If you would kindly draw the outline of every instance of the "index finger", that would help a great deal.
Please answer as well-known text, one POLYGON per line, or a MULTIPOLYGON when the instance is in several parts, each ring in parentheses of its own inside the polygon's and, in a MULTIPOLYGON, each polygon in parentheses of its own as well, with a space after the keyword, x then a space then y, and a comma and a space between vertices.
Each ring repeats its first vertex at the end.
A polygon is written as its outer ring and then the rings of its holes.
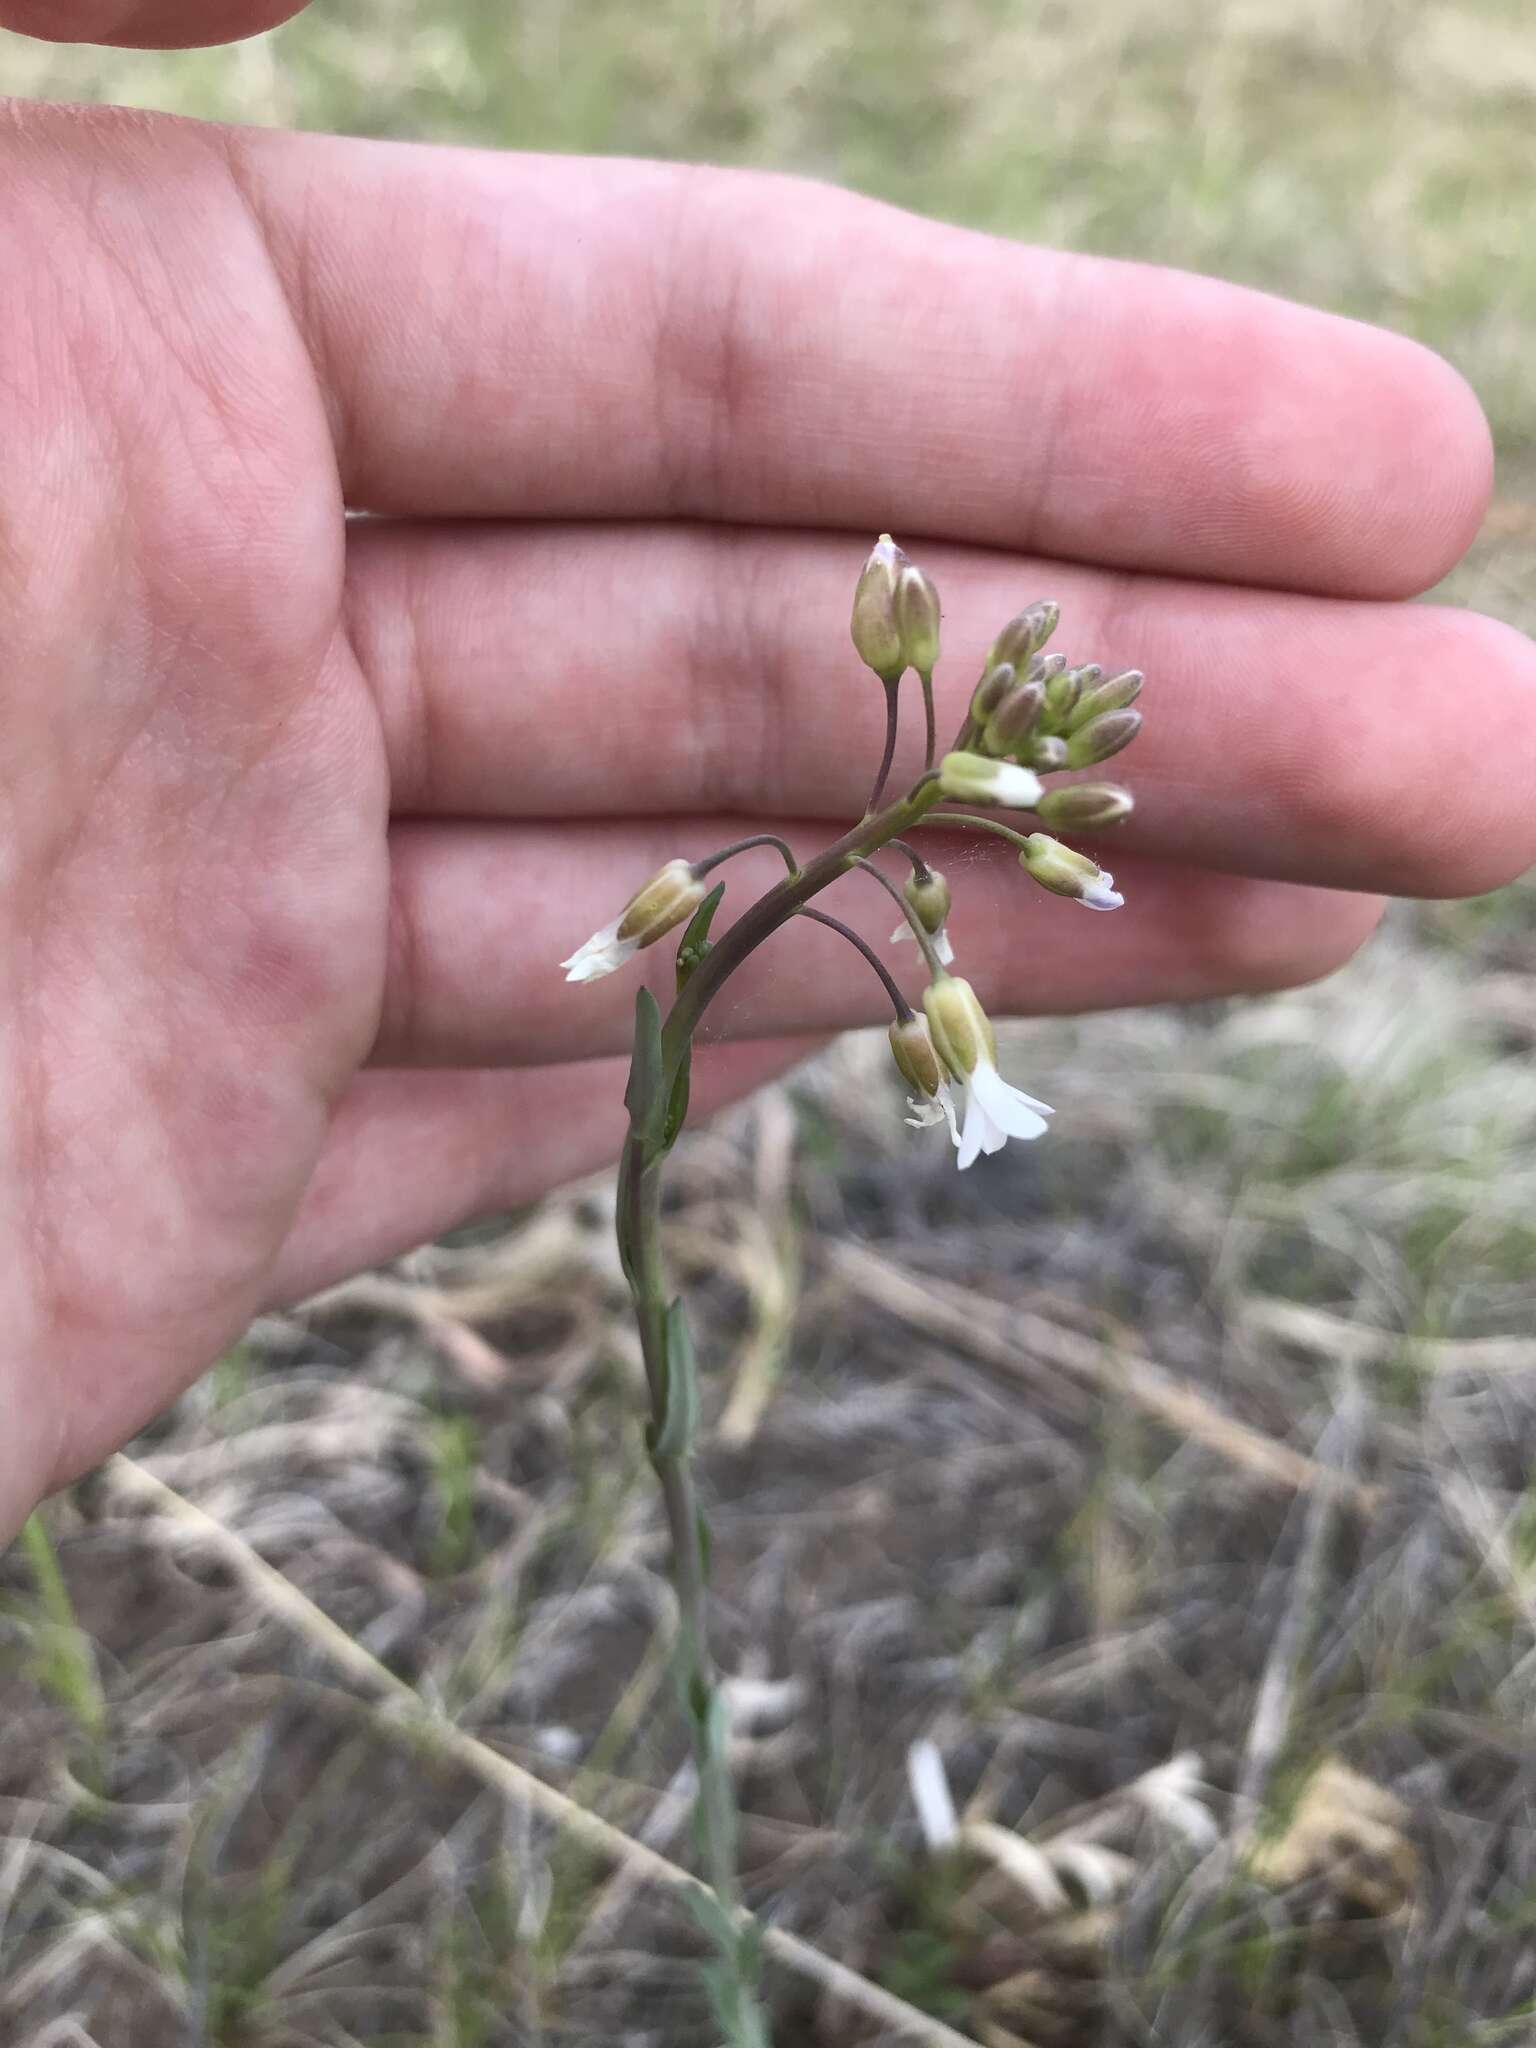
POLYGON ((1456 560, 1480 522, 1491 475, 1488 432, 1472 393, 1443 361, 1404 338, 1199 276, 1027 247, 927 221, 834 189, 782 177, 616 161, 545 159, 255 132, 233 138, 242 184, 263 222, 330 403, 349 499, 361 507, 420 515, 666 517, 898 530, 1122 566, 1355 595, 1401 596, 1430 585, 1456 560))

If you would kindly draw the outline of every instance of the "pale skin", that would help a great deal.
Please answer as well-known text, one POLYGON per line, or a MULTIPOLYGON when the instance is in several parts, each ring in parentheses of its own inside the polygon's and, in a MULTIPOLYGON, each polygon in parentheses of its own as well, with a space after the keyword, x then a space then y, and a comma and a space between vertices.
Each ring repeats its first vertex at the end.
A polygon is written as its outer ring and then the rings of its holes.
MULTIPOLYGON (((476 155, 13 105, 1 112, 0 849, 1 1538, 39 1498, 120 1446, 259 1312, 612 1158, 622 1135, 622 1061, 638 974, 665 990, 666 950, 591 988, 567 988, 556 965, 665 859, 771 829, 809 850, 858 814, 880 742, 882 698, 845 639, 851 585, 874 534, 892 529, 937 578, 947 615, 940 725, 954 728, 991 632, 1025 601, 1056 596, 1070 652, 1148 671, 1146 732, 1123 765, 1140 808, 1105 850, 1129 907, 1105 919, 1034 891, 1003 849, 972 842, 951 928, 964 970, 994 1011, 1062 1010, 1273 989, 1331 971, 1369 935, 1383 893, 1454 894, 1496 887, 1536 860, 1536 656, 1521 635, 1468 612, 1401 605, 1456 562, 1489 493, 1489 439, 1475 400, 1450 368, 1404 340, 1202 279, 1014 247, 793 180, 658 166, 476 155)), ((829 1030, 882 1017, 880 985, 832 933, 808 927, 782 935, 713 1008, 694 1101, 704 1110, 761 1083, 829 1030)), ((266 26, 282 7, 0 0, 0 22, 32 33, 145 43, 206 41, 266 26)), ((854 876, 830 906, 884 945, 890 904, 854 876)), ((728 906, 776 872, 771 851, 743 861, 728 906)))

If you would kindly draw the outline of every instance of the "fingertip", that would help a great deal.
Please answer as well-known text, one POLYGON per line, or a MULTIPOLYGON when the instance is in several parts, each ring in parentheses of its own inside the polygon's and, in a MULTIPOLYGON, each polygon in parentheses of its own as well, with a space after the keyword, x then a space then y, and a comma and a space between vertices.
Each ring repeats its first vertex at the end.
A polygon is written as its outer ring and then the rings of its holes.
POLYGON ((144 49, 196 48, 234 42, 265 32, 299 13, 308 0, 0 0, 0 26, 33 38, 58 43, 81 43, 144 49))
POLYGON ((1416 515, 1404 522, 1395 559, 1385 559, 1377 594, 1390 598, 1412 597, 1429 589, 1457 565, 1475 538, 1487 513, 1493 487, 1494 449, 1491 430, 1480 400, 1466 378, 1446 359, 1427 346, 1403 336, 1368 329, 1378 361, 1376 380, 1380 489, 1385 501, 1416 508, 1416 515))

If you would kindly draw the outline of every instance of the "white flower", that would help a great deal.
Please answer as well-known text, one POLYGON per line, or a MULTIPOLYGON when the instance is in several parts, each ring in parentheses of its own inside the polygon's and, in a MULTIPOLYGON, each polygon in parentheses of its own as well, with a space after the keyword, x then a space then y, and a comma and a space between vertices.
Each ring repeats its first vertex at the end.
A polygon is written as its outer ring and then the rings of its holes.
POLYGON ((622 967, 640 948, 640 935, 619 938, 622 915, 590 937, 576 952, 561 964, 566 970, 566 982, 581 983, 597 979, 622 967))
POLYGON ((1204 1802, 1207 1793, 1200 1777, 1202 1761, 1197 1751, 1177 1754, 1165 1764, 1141 1775, 1129 1788, 1131 1795, 1170 1830, 1183 1836, 1196 1850, 1207 1851, 1220 1837, 1220 1827, 1204 1802))
POLYGON ((946 754, 939 764, 940 787, 944 796, 963 801, 1034 810, 1044 794, 1044 787, 1037 775, 1028 768, 966 751, 946 754))
MULTIPOLYGON (((941 926, 938 931, 930 934, 936 954, 941 963, 947 966, 953 964, 954 950, 945 928, 941 926)), ((891 934, 891 942, 897 942, 906 939, 916 943, 915 934, 909 921, 904 919, 891 934)))
POLYGON ((913 1128, 928 1128, 947 1122, 952 1140, 958 1145, 960 1141, 956 1110, 952 1093, 947 1083, 941 1083, 935 1098, 908 1097, 908 1108, 912 1113, 904 1120, 913 1128))
POLYGON ((1089 909, 1099 911, 1111 911, 1124 906, 1124 895, 1113 887, 1113 875, 1108 871, 1100 871, 1098 878, 1086 881, 1077 900, 1089 909))
POLYGON ((981 1153, 991 1154, 1001 1149, 1009 1137, 1028 1141, 1047 1133, 1047 1117, 1054 1113, 1052 1108, 1006 1083, 990 1060, 981 1058, 966 1076, 963 1129, 957 1138, 959 1171, 968 1168, 981 1153))
POLYGON ((932 1739, 924 1737, 912 1742, 907 1753, 908 1784, 925 1842, 930 1851, 941 1852, 953 1846, 959 1837, 958 1817, 942 1756, 932 1739))

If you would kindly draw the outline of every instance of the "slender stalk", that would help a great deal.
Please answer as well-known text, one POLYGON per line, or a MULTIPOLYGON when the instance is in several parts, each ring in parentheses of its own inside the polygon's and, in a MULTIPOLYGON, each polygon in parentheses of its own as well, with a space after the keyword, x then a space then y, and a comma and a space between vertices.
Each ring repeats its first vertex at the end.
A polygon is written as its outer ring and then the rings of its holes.
POLYGON ((936 721, 932 682, 932 670, 918 670, 923 700, 925 723, 925 770, 933 767, 936 748, 936 721))
POLYGON ((921 882, 929 878, 931 871, 924 857, 905 840, 899 837, 892 837, 885 842, 886 847, 904 856, 911 864, 915 878, 921 882))
POLYGON ((865 817, 838 840, 805 863, 796 877, 786 877, 735 920, 691 975, 668 1015, 662 1037, 667 1086, 674 1082, 691 1038, 711 1000, 732 972, 799 907, 852 867, 859 856, 882 848, 891 838, 914 827, 941 798, 937 777, 924 774, 906 795, 878 812, 865 817))
POLYGON ((761 833, 748 836, 724 846, 693 864, 695 874, 702 877, 727 860, 742 852, 761 846, 772 846, 780 853, 789 874, 794 877, 800 870, 792 849, 785 840, 772 833, 761 833))
POLYGON ((652 1412, 652 1457, 668 1526, 673 1584, 679 1601, 679 1668, 688 1701, 697 1774, 701 1845, 707 1881, 728 1911, 740 1904, 735 1852, 734 1792, 728 1772, 709 1743, 703 1712, 719 1683, 707 1642, 707 1573, 702 1526, 688 1443, 667 1451, 658 1444, 668 1404, 667 1288, 660 1243, 660 1198, 665 1154, 638 1164, 627 1151, 622 1185, 618 1236, 635 1306, 652 1412))
POLYGON ((995 820, 966 814, 936 811, 917 822, 925 826, 976 830, 986 832, 1010 842, 1021 850, 1028 851, 1028 842, 1025 836, 995 820))
MULTIPOLYGON (((894 757, 899 721, 899 693, 900 675, 887 680, 883 679, 886 704, 886 730, 882 757, 866 807, 866 816, 874 813, 884 792, 894 757)), ((931 758, 926 765, 931 766, 931 758)))
POLYGON ((867 943, 845 923, 829 914, 807 907, 801 907, 795 914, 823 925, 835 931, 860 952, 880 979, 893 1006, 898 1022, 905 1023, 913 1017, 914 1012, 887 969, 867 943))
POLYGON ((894 900, 913 933, 926 962, 931 979, 943 979, 948 971, 939 957, 933 939, 904 895, 869 859, 859 856, 854 863, 873 876, 894 900))

